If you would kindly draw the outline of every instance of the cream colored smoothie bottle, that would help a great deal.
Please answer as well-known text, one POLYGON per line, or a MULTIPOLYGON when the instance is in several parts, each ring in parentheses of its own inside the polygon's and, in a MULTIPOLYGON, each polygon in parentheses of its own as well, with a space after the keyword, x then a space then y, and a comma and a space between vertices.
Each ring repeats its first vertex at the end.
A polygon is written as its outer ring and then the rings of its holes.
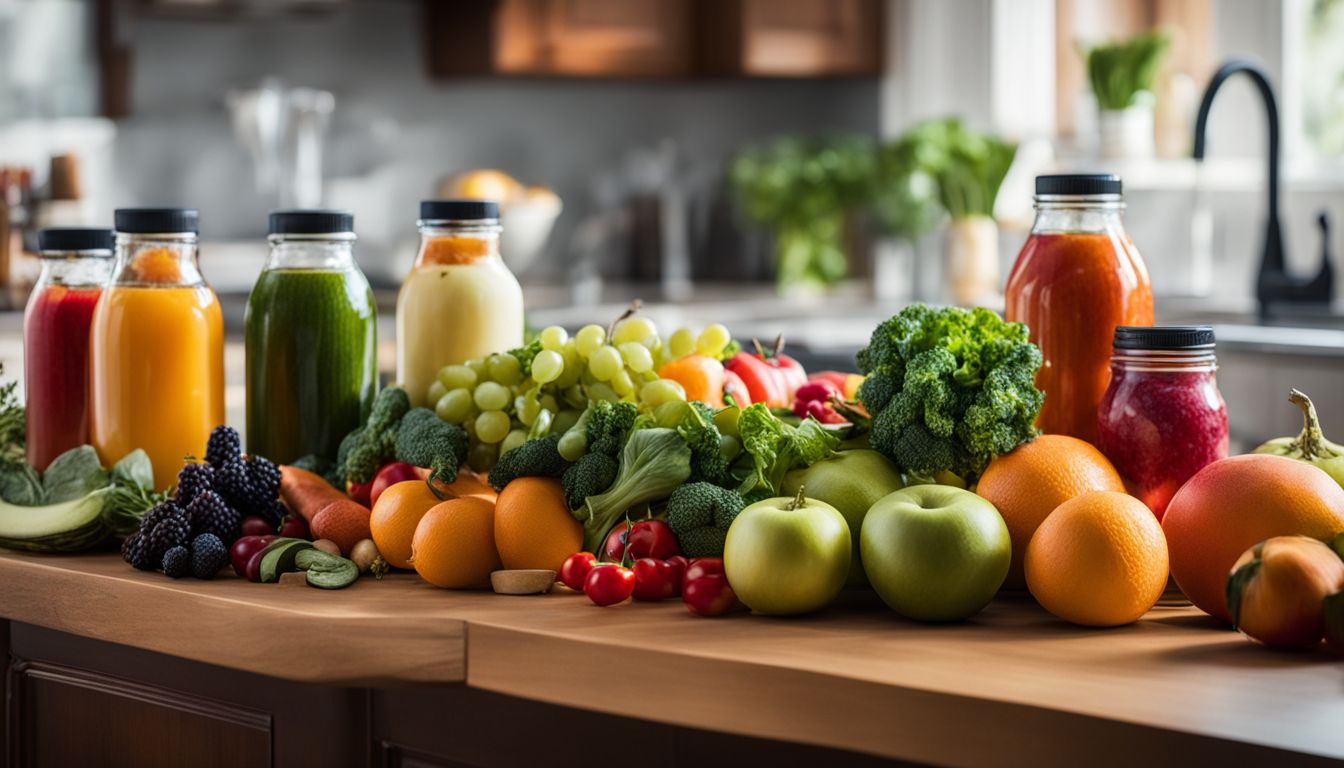
POLYGON ((442 367, 522 346, 524 338, 524 308, 521 286, 500 258, 499 247, 500 231, 498 205, 494 201, 446 200, 420 203, 420 245, 415 264, 402 285, 397 303, 397 378, 415 406, 433 407, 427 393, 442 367))

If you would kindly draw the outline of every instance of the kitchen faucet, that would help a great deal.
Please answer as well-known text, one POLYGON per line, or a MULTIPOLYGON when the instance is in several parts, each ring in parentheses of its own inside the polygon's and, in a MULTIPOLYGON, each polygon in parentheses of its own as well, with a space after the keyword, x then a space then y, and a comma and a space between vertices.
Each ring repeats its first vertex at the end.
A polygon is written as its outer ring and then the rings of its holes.
MULTIPOLYGON (((1303 281, 1288 273, 1285 262, 1282 233, 1279 218, 1279 117, 1274 89, 1263 69, 1256 63, 1243 59, 1232 59, 1222 65, 1213 76, 1203 96, 1196 122, 1193 155, 1196 162, 1202 162, 1205 155, 1207 121, 1214 97, 1225 80, 1237 73, 1245 73, 1255 84, 1264 103, 1268 125, 1267 211, 1265 237, 1256 284, 1256 295, 1261 318, 1267 317, 1274 305, 1281 303, 1329 304, 1332 298, 1333 270, 1328 251, 1328 240, 1323 246, 1322 264, 1314 277, 1303 281)), ((1322 213, 1321 227, 1323 236, 1328 238, 1328 227, 1322 213)))

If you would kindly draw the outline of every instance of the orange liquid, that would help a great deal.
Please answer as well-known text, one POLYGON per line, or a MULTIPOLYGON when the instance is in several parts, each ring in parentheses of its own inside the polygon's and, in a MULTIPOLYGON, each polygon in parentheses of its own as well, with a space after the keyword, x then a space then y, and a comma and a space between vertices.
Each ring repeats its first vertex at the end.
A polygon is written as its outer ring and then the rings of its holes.
POLYGON ((159 287, 115 286, 106 290, 95 311, 91 334, 91 439, 105 465, 110 465, 135 448, 143 448, 153 463, 155 484, 159 490, 173 485, 186 455, 202 457, 210 431, 224 421, 223 324, 217 296, 207 287, 159 287))
POLYGON ((1036 378, 1037 387, 1045 393, 1045 401, 1036 423, 1045 433, 1069 435, 1095 444, 1098 436, 1098 408, 1110 380, 1110 360, 1114 331, 1117 325, 1148 326, 1154 323, 1152 292, 1147 270, 1133 245, 1126 236, 1100 233, 1032 234, 1022 249, 1009 276, 1006 291, 1006 318, 1028 324, 1031 340, 1040 347, 1045 361, 1036 378))

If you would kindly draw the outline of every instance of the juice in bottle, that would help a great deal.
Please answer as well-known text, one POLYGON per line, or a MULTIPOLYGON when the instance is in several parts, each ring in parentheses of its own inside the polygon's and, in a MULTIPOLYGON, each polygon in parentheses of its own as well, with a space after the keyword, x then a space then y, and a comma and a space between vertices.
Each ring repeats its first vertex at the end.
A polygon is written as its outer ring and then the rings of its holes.
POLYGON ((522 346, 524 335, 523 296, 518 281, 501 260, 498 246, 500 230, 497 204, 490 201, 449 201, 422 201, 420 211, 420 247, 414 267, 401 286, 397 307, 397 375, 414 405, 433 407, 427 394, 442 367, 522 346))
POLYGON ((1117 175, 1040 176, 1036 181, 1036 217, 1034 226, 1010 273, 1005 298, 1007 320, 1027 323, 1031 340, 1041 348, 1044 361, 1035 381, 1046 396, 1036 424, 1046 433, 1070 435, 1095 444, 1098 437, 1097 412, 1111 377, 1111 342, 1117 326, 1151 326, 1154 318, 1152 294, 1146 267, 1121 224, 1121 181, 1117 175))
POLYGON ((24 340, 27 460, 38 472, 44 471, 53 459, 65 451, 88 443, 89 355, 89 333, 96 303, 111 273, 113 235, 109 229, 44 229, 38 234, 42 263, 41 275, 29 299, 24 318, 24 340))
POLYGON ((247 451, 286 464, 310 453, 334 459, 341 439, 366 420, 378 386, 376 308, 370 285, 353 261, 353 216, 345 211, 281 211, 270 214, 270 256, 250 296, 246 314, 247 451))
POLYGON ((112 284, 105 290, 95 310, 91 335, 91 438, 105 465, 113 463, 135 448, 143 448, 153 463, 156 488, 172 486, 186 456, 203 456, 210 431, 224 421, 223 326, 218 299, 202 278, 197 262, 197 211, 189 209, 124 209, 116 211, 116 265, 112 284))

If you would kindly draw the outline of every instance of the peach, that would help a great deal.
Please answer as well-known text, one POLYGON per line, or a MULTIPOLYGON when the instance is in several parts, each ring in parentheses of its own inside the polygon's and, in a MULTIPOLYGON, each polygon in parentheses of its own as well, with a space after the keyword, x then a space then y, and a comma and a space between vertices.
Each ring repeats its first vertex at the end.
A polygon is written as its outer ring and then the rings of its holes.
POLYGON ((1317 540, 1302 535, 1270 537, 1241 555, 1234 566, 1227 582, 1227 598, 1234 625, 1247 636, 1271 647, 1288 648, 1304 648, 1319 643, 1325 632, 1324 602, 1327 597, 1344 589, 1344 562, 1330 547, 1317 540))

